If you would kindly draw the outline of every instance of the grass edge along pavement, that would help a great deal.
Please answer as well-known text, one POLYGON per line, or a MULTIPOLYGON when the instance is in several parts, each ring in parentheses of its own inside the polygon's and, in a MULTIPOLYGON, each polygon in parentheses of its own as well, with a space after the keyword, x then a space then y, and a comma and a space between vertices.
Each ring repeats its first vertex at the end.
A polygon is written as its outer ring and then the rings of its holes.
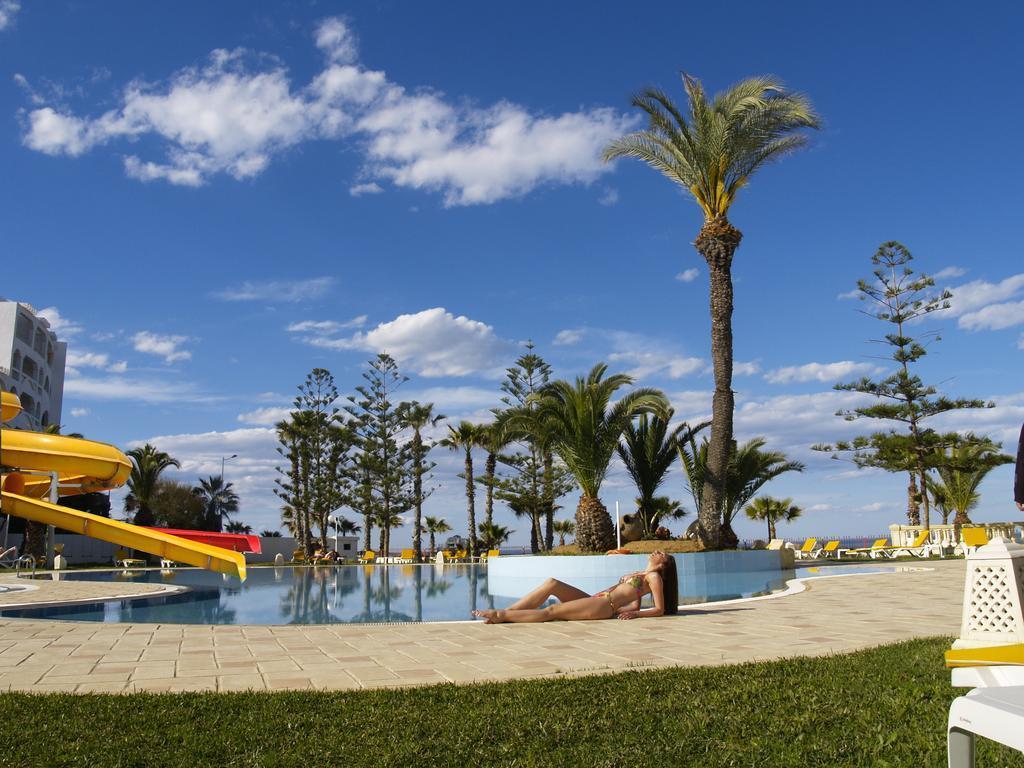
MULTIPOLYGON (((936 766, 945 765, 945 724, 950 701, 964 691, 952 688, 941 656, 951 639, 935 638, 898 643, 849 654, 715 667, 666 669, 560 679, 349 692, 134 694, 0 694, 0 760, 23 766, 182 766, 439 765, 724 766, 936 766)), ((1024 756, 979 739, 978 766, 1024 766, 1024 756)))

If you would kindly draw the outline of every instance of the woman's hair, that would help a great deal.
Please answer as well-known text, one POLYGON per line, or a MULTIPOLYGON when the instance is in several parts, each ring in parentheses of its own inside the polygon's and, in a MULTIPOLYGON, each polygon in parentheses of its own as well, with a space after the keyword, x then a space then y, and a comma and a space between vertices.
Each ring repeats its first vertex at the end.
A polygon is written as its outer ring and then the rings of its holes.
POLYGON ((677 613, 678 607, 678 578, 675 558, 671 554, 667 554, 664 565, 660 570, 663 583, 663 593, 664 613, 667 615, 673 615, 677 613))

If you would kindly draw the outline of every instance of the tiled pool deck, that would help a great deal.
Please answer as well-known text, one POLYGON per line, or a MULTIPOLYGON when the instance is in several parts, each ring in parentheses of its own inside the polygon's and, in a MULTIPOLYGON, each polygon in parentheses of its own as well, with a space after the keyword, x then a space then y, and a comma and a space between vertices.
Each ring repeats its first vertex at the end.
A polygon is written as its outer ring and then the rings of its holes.
MULTIPOLYGON (((844 652, 915 637, 958 634, 965 567, 961 561, 928 561, 926 570, 809 580, 803 592, 769 599, 691 607, 677 616, 643 620, 506 625, 476 623, 300 626, 216 626, 88 623, 0 618, 0 690, 85 692, 212 691, 307 689, 339 690, 526 678, 571 676, 641 668, 710 665, 844 652)), ((159 591, 160 585, 33 581, 36 591, 0 592, 0 605, 106 598, 159 591)), ((0 587, 26 582, 0 575, 0 587)))

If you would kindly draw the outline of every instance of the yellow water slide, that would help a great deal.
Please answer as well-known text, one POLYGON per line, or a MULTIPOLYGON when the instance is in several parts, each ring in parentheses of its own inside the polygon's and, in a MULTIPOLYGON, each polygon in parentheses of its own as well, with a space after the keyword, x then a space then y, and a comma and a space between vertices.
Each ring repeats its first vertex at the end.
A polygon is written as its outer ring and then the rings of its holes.
MULTIPOLYGON (((69 487, 76 493, 108 490, 119 487, 127 481, 132 467, 128 457, 114 446, 87 440, 20 430, 0 429, 0 463, 3 467, 0 507, 2 512, 168 559, 239 577, 244 580, 246 576, 246 563, 242 554, 138 526, 76 510, 43 500, 48 497, 51 481, 47 475, 31 474, 57 472, 62 493, 66 496, 69 487)), ((12 419, 21 412, 20 400, 12 393, 0 392, 0 414, 4 423, 12 419)))

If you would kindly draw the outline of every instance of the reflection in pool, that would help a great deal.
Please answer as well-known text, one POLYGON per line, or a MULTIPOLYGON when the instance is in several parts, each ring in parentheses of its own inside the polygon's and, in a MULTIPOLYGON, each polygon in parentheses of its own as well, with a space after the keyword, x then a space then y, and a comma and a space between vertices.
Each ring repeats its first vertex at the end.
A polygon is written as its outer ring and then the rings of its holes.
MULTIPOLYGON (((182 624, 241 624, 264 625, 402 622, 468 620, 473 609, 508 607, 517 597, 537 585, 537 579, 506 579, 490 584, 486 566, 460 565, 394 565, 374 566, 250 568, 247 582, 196 569, 123 572, 84 572, 61 574, 60 579, 169 584, 188 589, 168 595, 64 606, 0 611, 2 617, 43 618, 83 621, 182 624)), ((760 571, 730 574, 687 575, 680 585, 680 603, 689 604, 746 597, 777 591, 792 577, 893 570, 889 569, 845 566, 792 571, 760 571)), ((591 593, 609 586, 580 579, 575 585, 591 593)))

